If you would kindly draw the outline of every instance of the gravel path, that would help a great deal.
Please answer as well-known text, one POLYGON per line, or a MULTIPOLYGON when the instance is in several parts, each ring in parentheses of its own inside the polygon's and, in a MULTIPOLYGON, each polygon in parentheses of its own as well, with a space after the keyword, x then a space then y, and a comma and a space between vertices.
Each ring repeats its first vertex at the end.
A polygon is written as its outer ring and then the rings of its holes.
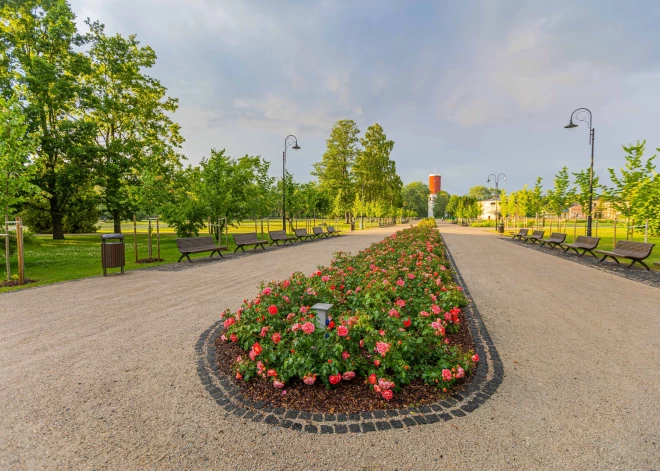
POLYGON ((318 264, 326 264, 335 250, 358 250, 390 233, 394 229, 378 229, 272 252, 205 264, 183 271, 132 271, 123 276, 96 278, 0 295, 0 469, 422 469, 601 468, 650 469, 659 467, 660 379, 657 366, 660 290, 603 272, 500 241, 482 230, 445 225, 441 229, 504 362, 505 377, 496 394, 472 414, 446 422, 369 434, 310 435, 248 422, 226 414, 205 391, 197 377, 194 346, 201 332, 217 320, 219 312, 257 294, 259 280, 285 277, 295 270, 310 272, 318 264))

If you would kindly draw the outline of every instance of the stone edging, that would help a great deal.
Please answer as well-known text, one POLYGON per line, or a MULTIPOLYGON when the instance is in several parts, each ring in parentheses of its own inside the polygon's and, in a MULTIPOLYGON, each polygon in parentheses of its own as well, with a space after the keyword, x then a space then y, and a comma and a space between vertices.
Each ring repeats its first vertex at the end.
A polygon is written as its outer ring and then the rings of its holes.
POLYGON ((457 284, 461 286, 470 303, 464 309, 469 328, 473 338, 476 352, 480 358, 476 373, 468 384, 465 389, 438 403, 401 409, 368 411, 349 414, 312 413, 279 407, 275 408, 269 404, 244 397, 232 378, 219 372, 215 358, 216 354, 215 341, 223 327, 222 321, 218 321, 202 333, 195 347, 197 359, 197 371, 203 386, 220 407, 237 417, 302 432, 327 434, 338 433, 361 433, 394 429, 451 420, 455 417, 462 417, 478 408, 496 391, 503 378, 503 366, 498 353, 475 305, 470 298, 469 292, 450 252, 446 249, 447 256, 453 267, 457 284))

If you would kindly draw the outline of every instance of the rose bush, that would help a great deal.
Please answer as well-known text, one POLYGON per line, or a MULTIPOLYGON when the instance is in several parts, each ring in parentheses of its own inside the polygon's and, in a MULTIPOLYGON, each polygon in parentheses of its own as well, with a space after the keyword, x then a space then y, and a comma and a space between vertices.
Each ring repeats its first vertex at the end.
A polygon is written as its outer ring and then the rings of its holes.
POLYGON ((479 357, 452 344, 446 336, 461 329, 459 314, 466 301, 461 289, 453 281, 439 233, 428 224, 418 227, 400 231, 357 254, 337 253, 329 267, 321 267, 309 276, 296 272, 286 280, 261 286, 261 293, 255 300, 247 301, 235 312, 222 312, 225 330, 221 336, 222 342, 235 342, 247 353, 238 357, 235 364, 236 378, 246 381, 258 376, 272 382, 274 388, 283 388, 289 381, 300 380, 310 386, 320 379, 329 389, 345 381, 361 381, 388 401, 403 386, 418 378, 429 384, 446 390, 459 379, 474 369, 479 357), (318 325, 316 315, 310 307, 319 302, 334 304, 327 326, 318 325))

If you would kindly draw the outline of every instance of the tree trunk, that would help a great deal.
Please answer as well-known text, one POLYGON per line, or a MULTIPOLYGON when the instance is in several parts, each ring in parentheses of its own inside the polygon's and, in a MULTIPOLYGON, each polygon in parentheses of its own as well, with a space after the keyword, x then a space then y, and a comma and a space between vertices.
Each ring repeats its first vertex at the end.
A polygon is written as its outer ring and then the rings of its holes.
POLYGON ((113 229, 114 233, 119 234, 121 233, 121 221, 120 216, 118 213, 114 213, 116 214, 113 214, 113 223, 114 227, 113 229))
POLYGON ((53 240, 65 240, 64 234, 63 223, 63 216, 60 211, 54 212, 56 211, 51 210, 51 217, 53 232, 53 240))

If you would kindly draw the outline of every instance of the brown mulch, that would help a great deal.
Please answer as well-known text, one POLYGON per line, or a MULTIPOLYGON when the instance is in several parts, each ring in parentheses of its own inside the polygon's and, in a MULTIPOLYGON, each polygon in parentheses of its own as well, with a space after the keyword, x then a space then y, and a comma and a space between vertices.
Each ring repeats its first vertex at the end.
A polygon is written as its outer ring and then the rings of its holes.
MULTIPOLYGON (((8 280, 0 281, 0 288, 11 287, 21 286, 18 280, 14 279, 10 280, 8 280)), ((37 280, 24 278, 23 286, 28 284, 35 283, 39 280, 37 280)))
POLYGON ((164 259, 160 258, 144 258, 146 259, 141 259, 136 262, 136 263, 141 264, 153 263, 156 262, 165 261, 164 259))
MULTIPOLYGON (((249 382, 235 380, 232 365, 238 355, 247 356, 246 352, 232 342, 223 343, 218 336, 215 342, 216 350, 216 359, 220 372, 230 377, 233 382, 237 384, 245 398, 265 402, 273 406, 318 413, 351 413, 383 409, 398 409, 438 402, 453 394, 461 391, 470 381, 469 377, 458 383, 447 393, 417 380, 405 386, 388 402, 364 384, 364 379, 356 378, 350 382, 342 381, 339 386, 329 390, 319 381, 311 386, 305 385, 301 380, 293 381, 282 390, 273 388, 271 383, 261 378, 252 378, 249 382)), ((474 344, 463 312, 459 315, 462 327, 459 333, 448 337, 452 345, 458 345, 465 351, 474 350, 474 344)))

